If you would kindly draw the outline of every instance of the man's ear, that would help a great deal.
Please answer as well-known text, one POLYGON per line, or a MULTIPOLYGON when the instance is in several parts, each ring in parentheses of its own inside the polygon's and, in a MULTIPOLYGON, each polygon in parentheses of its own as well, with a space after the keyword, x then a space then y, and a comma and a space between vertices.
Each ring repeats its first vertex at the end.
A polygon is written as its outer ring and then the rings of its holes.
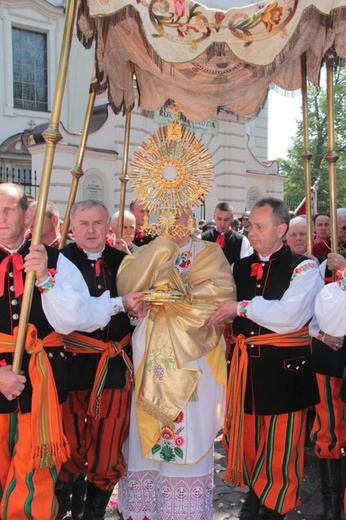
POLYGON ((58 216, 57 215, 53 215, 52 218, 55 228, 57 226, 59 226, 60 220, 58 216))
POLYGON ((277 232, 279 237, 282 238, 287 232, 289 227, 286 223, 282 223, 278 225, 277 232))

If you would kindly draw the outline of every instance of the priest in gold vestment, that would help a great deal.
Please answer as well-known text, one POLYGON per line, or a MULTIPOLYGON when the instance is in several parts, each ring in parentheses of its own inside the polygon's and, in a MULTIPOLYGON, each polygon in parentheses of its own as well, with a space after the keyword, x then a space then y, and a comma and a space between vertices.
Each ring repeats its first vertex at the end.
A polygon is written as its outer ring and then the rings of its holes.
MULTIPOLYGON (((215 310, 214 302, 236 298, 235 286, 228 262, 217 244, 206 242, 189 235, 174 237, 162 235, 124 260, 118 273, 117 286, 120 294, 142 290, 153 302, 149 314, 140 320, 133 335, 133 350, 135 373, 135 386, 127 451, 127 470, 119 488, 119 509, 125 520, 211 520, 213 516, 213 452, 214 440, 223 422, 226 379, 226 365, 223 342, 221 337, 222 325, 208 327, 206 323, 215 310), (164 295, 156 301, 155 296, 164 295)), ((186 226, 189 217, 188 213, 176 218, 176 225, 186 226)))

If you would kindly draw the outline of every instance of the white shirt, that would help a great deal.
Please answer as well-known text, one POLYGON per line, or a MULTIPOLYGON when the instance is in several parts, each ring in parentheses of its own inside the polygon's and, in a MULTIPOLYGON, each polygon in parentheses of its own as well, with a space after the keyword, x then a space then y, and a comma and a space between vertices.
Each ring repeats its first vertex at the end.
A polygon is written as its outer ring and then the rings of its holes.
POLYGON ((253 255, 253 249, 247 237, 245 236, 244 236, 241 244, 240 257, 241 258, 243 258, 251 255, 252 253, 253 255))
MULTIPOLYGON (((260 296, 255 296, 252 300, 247 302, 246 312, 246 317, 258 324, 280 334, 290 333, 298 330, 304 326, 311 318, 314 312, 315 299, 317 295, 321 290, 323 286, 323 282, 317 265, 313 260, 307 259, 301 262, 293 271, 289 287, 279 300, 268 300, 260 296)), ((238 313, 241 306, 241 301, 238 305, 238 313)))
POLYGON ((319 326, 322 331, 332 336, 339 337, 346 335, 346 290, 346 273, 344 269, 343 274, 339 280, 325 285, 316 298, 315 305, 315 315, 319 326))
POLYGON ((55 282, 54 287, 49 291, 42 293, 42 303, 43 309, 49 322, 56 331, 60 333, 67 334, 75 330, 90 332, 107 325, 112 315, 124 311, 121 297, 111 298, 109 291, 105 291, 101 296, 97 297, 90 296, 88 287, 79 269, 69 260, 63 254, 59 254, 56 268, 57 272, 54 278, 55 282))

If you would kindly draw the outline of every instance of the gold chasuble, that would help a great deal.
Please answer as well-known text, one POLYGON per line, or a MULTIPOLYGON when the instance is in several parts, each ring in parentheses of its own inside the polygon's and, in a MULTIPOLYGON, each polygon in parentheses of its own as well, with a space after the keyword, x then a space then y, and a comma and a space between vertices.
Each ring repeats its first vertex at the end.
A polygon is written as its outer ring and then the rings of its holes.
POLYGON ((160 432, 160 423, 170 426, 188 402, 197 399, 197 387, 202 371, 192 367, 193 361, 205 356, 214 375, 215 380, 226 386, 226 364, 224 351, 220 340, 222 325, 209 326, 205 325, 216 309, 214 301, 236 300, 236 291, 229 265, 220 247, 216 244, 192 237, 191 247, 193 258, 190 269, 181 276, 175 265, 180 250, 169 235, 158 236, 153 242, 138 249, 135 254, 127 256, 122 262, 117 274, 117 285, 119 296, 132 292, 152 290, 179 291, 184 297, 184 301, 169 301, 159 305, 152 305, 146 329, 146 342, 145 353, 135 375, 137 422, 141 438, 143 454, 147 454, 157 439, 160 432))

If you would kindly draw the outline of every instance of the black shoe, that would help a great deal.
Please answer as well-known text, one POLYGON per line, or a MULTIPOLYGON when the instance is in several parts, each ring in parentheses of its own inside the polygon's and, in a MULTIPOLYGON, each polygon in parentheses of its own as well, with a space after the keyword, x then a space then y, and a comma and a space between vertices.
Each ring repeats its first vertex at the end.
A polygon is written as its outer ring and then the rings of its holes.
POLYGON ((256 520, 259 510, 261 504, 259 499, 251 487, 245 501, 242 506, 240 514, 239 520, 256 520))
POLYGON ((87 484, 87 496, 85 504, 84 514, 81 520, 104 520, 107 506, 111 496, 113 492, 113 488, 112 490, 105 491, 98 488, 93 484, 88 481, 87 484))
POLYGON ((57 480, 55 487, 55 493, 59 506, 58 515, 55 520, 64 520, 67 513, 70 509, 71 505, 72 485, 68 482, 57 480))
POLYGON ((83 472, 72 484, 72 497, 71 506, 72 520, 82 520, 84 511, 87 491, 87 482, 86 477, 83 472))
POLYGON ((282 515, 282 514, 263 506, 260 515, 258 516, 258 520, 284 520, 286 516, 287 515, 282 515))
POLYGON ((342 479, 342 459, 319 459, 320 476, 323 511, 321 518, 321 520, 341 520, 342 516, 342 510, 344 486, 342 479))

